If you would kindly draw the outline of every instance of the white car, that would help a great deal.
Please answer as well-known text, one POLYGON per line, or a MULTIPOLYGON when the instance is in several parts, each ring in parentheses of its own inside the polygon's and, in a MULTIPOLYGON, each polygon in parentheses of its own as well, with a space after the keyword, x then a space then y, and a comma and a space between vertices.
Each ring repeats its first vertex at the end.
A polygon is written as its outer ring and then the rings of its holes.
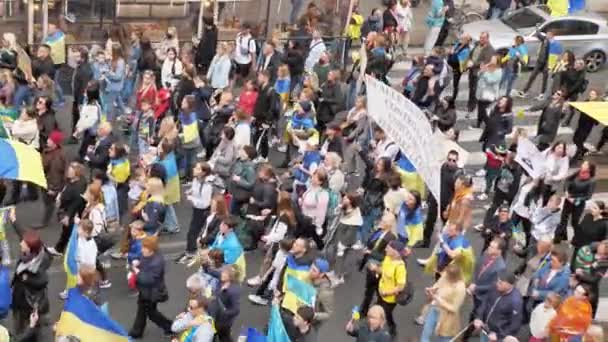
POLYGON ((513 45, 515 36, 522 35, 528 47, 530 67, 534 65, 540 43, 539 37, 543 37, 548 30, 553 31, 557 40, 562 44, 564 50, 570 50, 578 57, 584 57, 589 72, 596 72, 606 63, 608 54, 608 26, 606 18, 596 13, 583 11, 560 17, 553 17, 547 12, 545 7, 531 6, 512 11, 500 19, 485 20, 464 24, 461 29, 461 33, 468 33, 475 39, 479 38, 480 33, 485 31, 489 32, 491 45, 500 53, 504 53, 513 45))

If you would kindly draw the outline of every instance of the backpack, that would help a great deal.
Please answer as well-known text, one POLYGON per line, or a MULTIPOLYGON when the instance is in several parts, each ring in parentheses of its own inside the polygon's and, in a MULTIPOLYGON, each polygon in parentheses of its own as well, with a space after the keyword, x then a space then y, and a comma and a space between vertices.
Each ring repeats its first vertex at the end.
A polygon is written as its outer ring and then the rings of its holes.
POLYGON ((270 87, 269 90, 271 92, 269 98, 270 103, 269 110, 270 114, 274 121, 278 120, 282 111, 282 103, 280 95, 275 91, 273 87, 270 87))
MULTIPOLYGON (((340 194, 330 189, 323 189, 322 191, 326 192, 328 195, 328 204, 326 214, 326 223, 330 219, 335 215, 336 211, 340 204, 340 194)), ((316 198, 316 199, 318 203, 318 198, 316 198)), ((316 197, 317 195, 318 197, 318 191, 317 193, 316 197)))

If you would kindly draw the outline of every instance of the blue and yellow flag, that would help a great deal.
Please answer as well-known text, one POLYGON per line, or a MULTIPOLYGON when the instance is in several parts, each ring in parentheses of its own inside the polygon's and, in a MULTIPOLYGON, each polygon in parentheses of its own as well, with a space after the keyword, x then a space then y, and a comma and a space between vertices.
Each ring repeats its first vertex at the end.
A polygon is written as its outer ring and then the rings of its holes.
POLYGON ((59 320, 56 326, 56 332, 57 336, 73 336, 78 338, 82 341, 126 342, 130 340, 127 333, 118 323, 113 320, 88 298, 82 294, 78 288, 73 288, 68 291, 68 296, 59 320))
POLYGON ((183 135, 183 143, 188 144, 194 142, 199 136, 198 127, 198 123, 196 113, 193 112, 189 114, 180 113, 179 117, 179 121, 182 127, 183 135))
POLYGON ((529 59, 528 50, 527 46, 525 44, 521 44, 521 45, 511 47, 508 52, 502 59, 502 63, 504 63, 512 59, 519 58, 520 61, 524 66, 528 64, 529 59), (519 53, 519 56, 516 55, 519 53))
POLYGON ((47 183, 43 167, 40 153, 32 147, 20 142, 4 139, 0 139, 0 178, 31 182, 41 187, 46 189, 47 183))
POLYGON ((122 158, 120 159, 115 159, 111 160, 108 166, 108 170, 112 178, 117 184, 121 184, 125 183, 128 179, 130 175, 131 170, 130 169, 130 163, 128 158, 122 158))
POLYGON ((548 70, 553 70, 558 62, 560 57, 563 52, 563 48, 561 44, 562 43, 560 43, 554 39, 554 40, 550 41, 549 44, 548 66, 548 70))
POLYGON ((74 288, 77 284, 78 272, 77 254, 78 244, 78 226, 74 223, 72 230, 65 253, 64 258, 64 269, 66 273, 67 278, 66 283, 66 289, 74 288))
POLYGON ((278 305, 273 305, 271 309, 268 328, 267 342, 291 342, 284 325, 278 305))
POLYGON ((243 281, 246 274, 246 262, 244 254, 244 250, 238 238, 234 232, 231 232, 223 236, 219 233, 210 247, 210 249, 217 249, 222 250, 224 256, 224 260, 225 264, 230 265, 235 265, 238 267, 239 275, 239 281, 243 281))
POLYGON ((307 281, 301 280, 290 274, 286 274, 284 287, 285 289, 282 307, 290 311, 295 314, 297 310, 300 306, 307 306, 314 307, 314 304, 317 290, 307 281))
MULTIPOLYGON (((475 264, 475 256, 472 247, 467 239, 463 235, 459 235, 451 239, 445 234, 443 236, 443 240, 450 248, 458 253, 456 256, 451 262, 455 262, 460 268, 464 279, 467 284, 471 281, 473 275, 475 264)), ((429 274, 434 274, 438 263, 442 263, 449 258, 443 249, 437 246, 433 254, 425 266, 425 272, 429 274)))
POLYGON ((170 152, 170 153, 166 155, 164 159, 158 161, 164 168, 166 173, 165 196, 165 204, 170 205, 180 202, 181 197, 179 176, 175 154, 174 152, 170 152))

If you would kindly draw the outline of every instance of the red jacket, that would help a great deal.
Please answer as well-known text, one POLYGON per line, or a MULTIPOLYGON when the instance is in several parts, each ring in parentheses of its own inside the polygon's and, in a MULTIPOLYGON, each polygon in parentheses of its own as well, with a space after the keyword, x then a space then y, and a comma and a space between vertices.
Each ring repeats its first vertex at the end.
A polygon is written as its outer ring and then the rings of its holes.
POLYGON ((239 102, 238 105, 238 109, 242 111, 250 116, 254 114, 253 113, 256 102, 258 96, 258 92, 254 91, 244 91, 244 92, 240 94, 239 102))

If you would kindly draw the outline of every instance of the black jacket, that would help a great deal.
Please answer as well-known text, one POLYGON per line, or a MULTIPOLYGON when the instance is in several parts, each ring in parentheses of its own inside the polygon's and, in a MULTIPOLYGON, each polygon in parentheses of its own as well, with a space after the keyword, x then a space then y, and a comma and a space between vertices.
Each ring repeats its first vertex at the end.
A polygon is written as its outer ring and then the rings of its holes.
POLYGON ((139 295, 140 299, 152 302, 165 302, 168 298, 168 294, 165 282, 164 275, 165 261, 162 255, 158 251, 152 255, 148 257, 143 256, 140 260, 139 272, 136 279, 137 288, 139 291, 139 295))
MULTIPOLYGON (((27 269, 19 272, 15 271, 12 282, 12 309, 25 314, 27 318, 32 311, 34 304, 38 306, 38 313, 45 314, 49 312, 49 303, 47 289, 49 278, 47 273, 51 263, 51 259, 44 249, 40 251, 42 255, 37 271, 34 273, 27 269)), ((18 270, 18 268, 23 262, 19 260, 15 269, 18 270)))
POLYGON ((197 48, 195 58, 197 66, 202 69, 206 70, 209 66, 216 52, 217 43, 218 37, 218 31, 216 25, 206 26, 201 40, 197 48))
POLYGON ((533 111, 542 110, 542 113, 538 123, 537 134, 537 139, 539 143, 551 144, 555 140, 563 112, 563 102, 558 102, 557 104, 553 104, 551 99, 547 99, 546 101, 542 102, 537 105, 530 107, 529 111, 533 111))
POLYGON ((591 214, 586 214, 583 218, 579 225, 574 226, 574 235, 572 239, 571 244, 575 247, 581 247, 590 244, 594 242, 599 242, 604 240, 608 238, 608 218, 603 218, 596 220, 594 220, 591 214))
POLYGON ((62 192, 61 193, 59 209, 60 213, 69 217, 72 218, 83 210, 86 204, 82 196, 85 192, 87 187, 86 179, 81 178, 75 182, 67 182, 62 192))
POLYGON ((271 56, 267 66, 265 67, 267 57, 263 56, 261 63, 258 67, 258 71, 267 70, 270 75, 270 83, 273 84, 277 77, 277 71, 278 67, 282 64, 282 57, 279 52, 275 50, 271 56))
POLYGON ((522 323, 523 301, 522 296, 518 289, 514 288, 510 293, 502 295, 495 289, 491 290, 489 294, 475 312, 475 317, 483 321, 487 326, 488 332, 495 332, 500 341, 507 336, 517 336, 522 323))
POLYGON ((215 320, 215 324, 221 327, 231 326, 240 312, 240 301, 241 287, 237 284, 232 284, 226 289, 219 289, 216 296, 217 308, 217 314, 215 320))
POLYGON ((0 53, 0 68, 5 69, 15 70, 17 67, 17 55, 16 51, 12 50, 2 49, 0 53))
POLYGON ((319 101, 319 105, 317 111, 317 119, 322 122, 327 123, 333 120, 337 113, 345 110, 345 96, 343 83, 338 81, 330 83, 329 81, 321 86, 321 97, 319 101))
POLYGON ((253 189, 252 197, 255 202, 249 207, 255 212, 260 212, 264 209, 269 209, 273 211, 275 210, 277 202, 277 183, 273 180, 266 182, 262 182, 256 179, 253 189))
POLYGON ((116 140, 113 134, 111 134, 104 138, 103 138, 92 152, 87 154, 89 160, 89 164, 91 168, 106 172, 110 161, 109 152, 111 146, 116 140))
POLYGON ((559 88, 565 88, 567 96, 569 100, 576 100, 581 93, 585 91, 584 87, 586 72, 584 69, 579 71, 572 67, 561 72, 559 76, 560 82, 559 88))
POLYGON ((74 101, 78 104, 80 104, 85 94, 86 88, 88 84, 93 78, 93 72, 90 63, 84 63, 79 65, 78 65, 75 71, 72 85, 73 89, 74 101))
POLYGON ((463 173, 462 169, 458 167, 452 167, 445 163, 441 167, 440 197, 442 211, 448 206, 451 201, 454 194, 455 188, 455 183, 457 176, 463 173))
POLYGON ((267 85, 260 89, 256 102, 254 107, 253 116, 259 123, 272 123, 273 119, 271 111, 273 97, 276 93, 270 82, 267 85))
POLYGON ((40 148, 43 149, 46 147, 47 140, 49 136, 52 131, 58 129, 58 124, 56 120, 55 114, 53 110, 49 109, 47 112, 37 118, 39 133, 40 148))
POLYGON ((295 49, 288 49, 283 57, 283 62, 287 65, 290 72, 291 77, 295 79, 304 73, 304 63, 305 59, 303 54, 301 50, 295 49))
POLYGON ((486 147, 505 145, 505 139, 506 135, 511 133, 513 128, 513 113, 501 113, 495 108, 488 117, 484 130, 479 140, 480 142, 484 142, 486 147))
POLYGON ((55 73, 55 66, 50 56, 44 59, 34 58, 32 61, 32 71, 33 77, 37 79, 39 77, 44 74, 48 75, 52 79, 54 79, 55 73))

